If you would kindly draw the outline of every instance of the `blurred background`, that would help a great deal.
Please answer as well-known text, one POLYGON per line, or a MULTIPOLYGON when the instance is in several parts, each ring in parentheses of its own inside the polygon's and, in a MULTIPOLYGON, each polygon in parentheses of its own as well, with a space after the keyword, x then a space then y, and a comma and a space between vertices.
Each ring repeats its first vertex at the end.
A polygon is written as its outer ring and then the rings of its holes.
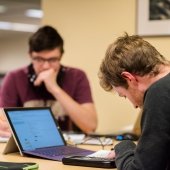
MULTIPOLYGON (((97 132, 106 133, 114 133, 126 129, 131 130, 139 113, 139 109, 134 109, 128 100, 123 99, 114 94, 106 92, 100 87, 97 75, 101 61, 105 54, 106 49, 110 43, 111 43, 119 36, 126 32, 129 34, 136 34, 137 14, 137 4, 138 0, 85 0, 87 1, 74 0, 0 0, 0 75, 2 75, 9 71, 29 63, 28 48, 27 44, 29 36, 40 26, 46 24, 54 26, 62 36, 65 42, 64 49, 65 47, 65 53, 63 57, 62 63, 66 65, 73 66, 83 69, 87 74, 91 84, 94 100, 98 114, 98 120, 99 122, 97 132)), ((162 36, 143 37, 148 41, 154 45, 164 56, 168 58, 170 53, 169 45, 170 41, 169 35, 160 37, 162 36)))
POLYGON ((28 56, 27 58, 27 53, 28 49, 27 44, 28 37, 40 26, 42 17, 43 17, 43 13, 41 9, 41 0, 0 0, 0 53, 0 71, 1 75, 12 69, 14 69, 25 64, 28 64, 29 60, 28 56))

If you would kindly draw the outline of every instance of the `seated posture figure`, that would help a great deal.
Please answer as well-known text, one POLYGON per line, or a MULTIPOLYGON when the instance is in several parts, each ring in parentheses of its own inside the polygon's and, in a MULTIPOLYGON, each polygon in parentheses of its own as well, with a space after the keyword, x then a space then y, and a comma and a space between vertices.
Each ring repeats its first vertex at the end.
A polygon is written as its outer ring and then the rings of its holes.
MULTIPOLYGON (((29 38, 29 54, 31 61, 29 65, 10 72, 6 75, 1 86, 0 107, 38 107, 49 106, 52 108, 54 115, 59 122, 59 124, 62 130, 79 130, 83 131, 87 133, 95 130, 97 125, 97 116, 93 102, 90 86, 86 74, 82 70, 75 68, 61 65, 61 61, 64 50, 63 47, 63 39, 59 34, 53 27, 49 26, 43 26, 29 38)), ((0 124, 0 136, 8 136, 9 134, 8 126, 6 124, 5 119, 1 115, 0 124)))
POLYGON ((141 127, 141 134, 137 145, 131 141, 127 140, 123 141, 116 145, 109 157, 115 157, 115 162, 118 170, 170 170, 170 63, 149 43, 139 36, 135 35, 129 36, 127 34, 118 38, 115 42, 111 44, 107 50, 106 55, 101 65, 99 74, 100 82, 103 88, 108 91, 115 91, 122 97, 129 99, 136 109, 138 107, 142 108, 141 127))

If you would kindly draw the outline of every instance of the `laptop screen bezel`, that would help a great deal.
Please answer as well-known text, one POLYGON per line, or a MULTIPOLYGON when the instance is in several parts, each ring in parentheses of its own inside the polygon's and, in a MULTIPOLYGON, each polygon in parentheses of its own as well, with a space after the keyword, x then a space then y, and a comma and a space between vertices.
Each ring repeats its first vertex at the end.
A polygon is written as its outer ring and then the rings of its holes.
POLYGON ((8 112, 13 111, 18 111, 33 110, 49 110, 49 111, 51 115, 53 120, 54 120, 56 128, 57 128, 60 135, 62 139, 64 145, 66 145, 66 142, 64 138, 61 130, 57 121, 52 113, 52 111, 50 107, 25 107, 23 108, 19 107, 15 108, 17 107, 10 108, 12 107, 8 108, 4 108, 4 112, 7 119, 12 132, 12 134, 17 143, 18 146, 21 151, 27 151, 25 150, 24 150, 21 144, 17 134, 14 127, 12 122, 11 120, 8 112))

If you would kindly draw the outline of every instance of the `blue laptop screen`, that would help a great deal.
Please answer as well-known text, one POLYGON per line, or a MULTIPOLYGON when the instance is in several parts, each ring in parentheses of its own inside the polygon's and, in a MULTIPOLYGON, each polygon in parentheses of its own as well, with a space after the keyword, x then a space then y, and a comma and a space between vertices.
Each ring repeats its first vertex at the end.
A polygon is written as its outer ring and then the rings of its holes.
POLYGON ((53 118, 49 109, 41 109, 39 110, 22 110, 8 111, 8 114, 11 121, 16 134, 18 138, 23 149, 24 150, 33 150, 37 148, 42 148, 46 147, 59 146, 64 145, 64 142, 58 129, 53 118))

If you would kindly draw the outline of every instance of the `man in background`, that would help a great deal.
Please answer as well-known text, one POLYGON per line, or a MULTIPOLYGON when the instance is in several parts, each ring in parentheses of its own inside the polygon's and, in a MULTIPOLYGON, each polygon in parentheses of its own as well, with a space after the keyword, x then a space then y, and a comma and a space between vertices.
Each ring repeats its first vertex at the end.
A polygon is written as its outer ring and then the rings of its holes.
POLYGON ((106 91, 117 92, 119 96, 129 99, 135 108, 142 108, 141 129, 141 135, 137 145, 131 141, 126 140, 116 145, 114 149, 108 157, 112 158, 115 157, 115 162, 118 170, 170 170, 170 66, 168 61, 149 43, 138 36, 128 36, 127 34, 118 38, 115 42, 111 44, 107 50, 106 55, 100 67, 99 77, 101 85, 106 91))
MULTIPOLYGON (((53 27, 49 26, 43 26, 29 38, 29 55, 31 60, 31 64, 25 67, 9 72, 4 79, 2 85, 1 90, 0 103, 0 107, 38 107, 49 106, 52 108, 54 115, 58 121, 60 126, 62 130, 73 130, 77 131, 81 130, 87 133, 95 130, 97 125, 97 117, 91 93, 89 82, 86 75, 82 70, 75 68, 65 66, 61 65, 62 56, 64 52, 63 45, 64 43, 62 38, 59 34, 53 27)), ((0 126, 0 136, 8 136, 9 134, 8 126, 6 124, 5 119, 1 115, 0 126)))

